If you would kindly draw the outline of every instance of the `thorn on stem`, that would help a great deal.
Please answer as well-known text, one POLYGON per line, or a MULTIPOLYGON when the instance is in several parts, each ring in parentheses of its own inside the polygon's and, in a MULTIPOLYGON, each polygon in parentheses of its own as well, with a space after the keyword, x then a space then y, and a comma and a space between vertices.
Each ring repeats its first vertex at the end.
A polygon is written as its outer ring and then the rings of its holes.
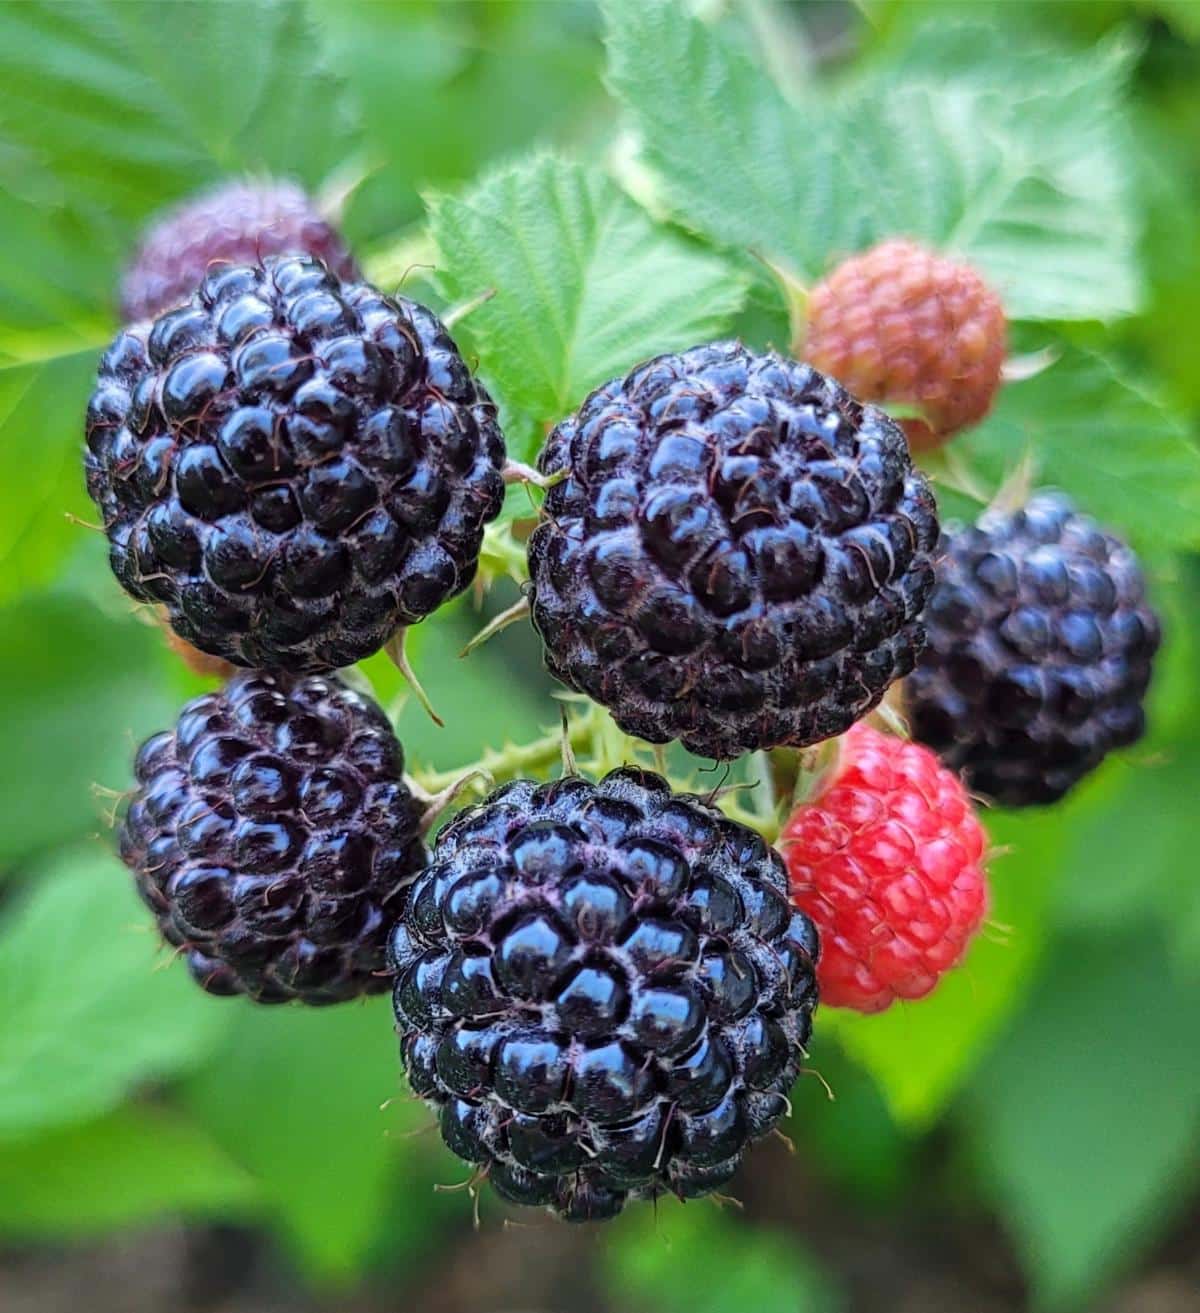
POLYGON ((464 658, 497 634, 528 615, 530 611, 530 603, 528 597, 522 596, 516 603, 497 615, 473 636, 460 652, 458 657, 464 658))
POLYGON ((445 722, 440 718, 416 676, 407 658, 405 647, 407 628, 400 627, 385 646, 386 653, 405 680, 420 704, 437 726, 444 727, 445 722))
POLYGON ((578 775, 576 757, 571 743, 569 718, 566 706, 560 704, 561 744, 562 769, 564 778, 578 775))
POLYGON ((422 806, 419 829, 422 836, 428 833, 437 817, 463 793, 475 783, 481 783, 485 792, 494 786, 494 780, 488 771, 479 766, 468 770, 460 777, 445 788, 435 793, 429 793, 409 776, 404 777, 409 790, 422 806))
POLYGON ((474 297, 451 308, 442 317, 442 322, 447 329, 452 328, 481 306, 497 295, 497 288, 488 288, 474 297))

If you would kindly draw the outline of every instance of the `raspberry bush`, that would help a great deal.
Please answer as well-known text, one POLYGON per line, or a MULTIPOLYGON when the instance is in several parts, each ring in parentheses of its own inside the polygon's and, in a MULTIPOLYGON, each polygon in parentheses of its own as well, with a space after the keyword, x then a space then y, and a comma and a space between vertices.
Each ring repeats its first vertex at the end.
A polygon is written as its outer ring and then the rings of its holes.
MULTIPOLYGON (((1190 799, 1200 781, 1198 397, 1171 308, 1200 282, 1185 240, 1199 208, 1163 107, 1197 60, 1174 16, 1084 34, 1063 11, 1033 35, 1014 18, 899 6, 884 25, 847 15, 834 55, 805 16, 776 7, 603 0, 590 27, 544 5, 455 11, 119 6, 93 1, 0 14, 1 151, 0 429, 11 441, 2 519, 0 837, 0 990, 10 1002, 0 1054, 0 1236, 105 1230, 163 1214, 263 1220, 315 1280, 345 1280, 383 1256, 406 1273, 463 1240, 470 1205, 429 1191, 461 1180, 487 1228, 538 1207, 614 1237, 583 1261, 590 1307, 833 1307, 844 1277, 821 1252, 829 1192, 947 1215, 937 1157, 949 1143, 966 1191, 1008 1231, 1040 1307, 1085 1307, 1183 1200, 1200 1074, 1177 1029, 1200 1001, 1190 799), (697 1199, 733 1195, 777 1229, 701 1212, 697 1199), (658 1213, 684 1239, 659 1254, 658 1213)), ((573 1307, 561 1274, 544 1301, 573 1307)), ((519 1281, 499 1303, 538 1302, 519 1281)))

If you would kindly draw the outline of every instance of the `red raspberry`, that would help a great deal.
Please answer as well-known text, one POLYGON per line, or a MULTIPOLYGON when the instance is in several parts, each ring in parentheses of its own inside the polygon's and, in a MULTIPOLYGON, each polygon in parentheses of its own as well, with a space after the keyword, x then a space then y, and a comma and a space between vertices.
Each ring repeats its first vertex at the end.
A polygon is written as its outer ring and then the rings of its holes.
POLYGON ((999 299, 973 268, 908 240, 894 238, 846 260, 812 290, 803 357, 818 369, 833 376, 860 400, 917 407, 922 417, 900 420, 914 451, 938 447, 958 431, 980 421, 992 406, 1006 352, 1006 319, 999 299))
POLYGON ((822 939, 817 973, 822 1003, 870 1013, 885 1010, 896 998, 919 999, 931 991, 941 975, 960 961, 989 904, 983 865, 985 835, 963 783, 925 746, 890 736, 859 722, 842 739, 838 764, 817 795, 796 809, 784 829, 782 842, 794 903, 816 923, 822 939))

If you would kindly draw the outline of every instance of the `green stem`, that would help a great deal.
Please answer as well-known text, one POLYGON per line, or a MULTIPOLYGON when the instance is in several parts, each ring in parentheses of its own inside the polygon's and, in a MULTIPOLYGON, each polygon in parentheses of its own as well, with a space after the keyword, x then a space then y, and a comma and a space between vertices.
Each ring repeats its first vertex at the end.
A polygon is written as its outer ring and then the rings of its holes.
MULTIPOLYGON (((493 787, 512 780, 551 769, 561 763, 563 735, 562 729, 557 729, 525 744, 507 744, 499 749, 487 748, 478 760, 461 767, 443 771, 413 770, 413 777, 427 793, 435 794, 449 787, 469 772, 474 771, 491 780, 493 787)), ((566 732, 571 748, 578 751, 590 745, 593 732, 592 717, 586 714, 569 720, 566 732)), ((476 787, 481 792, 483 788, 482 780, 476 787)))
MULTIPOLYGON (((524 744, 507 744, 498 749, 487 749, 477 761, 448 771, 414 770, 411 779, 428 795, 439 795, 461 781, 465 783, 460 796, 484 793, 501 784, 523 777, 546 778, 562 767, 564 735, 583 775, 596 778, 626 764, 660 767, 653 747, 623 733, 604 707, 588 702, 581 707, 573 706, 563 727, 524 744), (474 772, 475 778, 463 780, 474 772)), ((752 782, 713 793, 713 804, 731 819, 760 834, 769 844, 777 841, 784 818, 783 811, 797 776, 805 775, 798 754, 791 753, 790 770, 781 774, 787 792, 780 792, 780 765, 773 753, 759 752, 752 759, 752 782)), ((667 776, 673 790, 709 796, 693 784, 667 776)))

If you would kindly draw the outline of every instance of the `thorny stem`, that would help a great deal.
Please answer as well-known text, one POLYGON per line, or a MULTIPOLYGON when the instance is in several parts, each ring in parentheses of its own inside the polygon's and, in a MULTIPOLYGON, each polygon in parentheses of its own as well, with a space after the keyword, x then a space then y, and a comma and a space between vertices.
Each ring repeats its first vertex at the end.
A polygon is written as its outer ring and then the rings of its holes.
MULTIPOLYGON (((557 728, 526 744, 506 744, 498 749, 488 748, 475 763, 445 771, 413 770, 413 777, 425 793, 436 795, 473 771, 478 774, 469 787, 479 792, 486 788, 484 777, 489 778, 494 786, 529 775, 550 770, 562 762, 563 730, 557 728)), ((593 730, 591 713, 587 712, 580 716, 570 717, 567 724, 567 739, 572 750, 581 750, 590 746, 593 730)))
MULTIPOLYGON (((569 705, 561 727, 524 744, 508 743, 498 749, 487 748, 478 760, 450 771, 415 769, 410 779, 420 797, 431 800, 452 790, 447 800, 471 794, 479 795, 499 785, 523 777, 547 778, 575 766, 584 774, 595 779, 624 765, 645 766, 665 774, 663 753, 652 745, 625 734, 603 707, 582 699, 569 705)), ((810 780, 803 754, 790 753, 793 760, 781 774, 775 753, 759 752, 751 758, 754 779, 707 790, 696 779, 684 780, 666 775, 674 789, 706 797, 728 817, 760 834, 770 843, 776 842, 793 800, 795 780, 810 780), (778 782, 784 779, 786 791, 780 792, 778 782)), ((821 756, 818 771, 824 768, 827 758, 821 756)))

